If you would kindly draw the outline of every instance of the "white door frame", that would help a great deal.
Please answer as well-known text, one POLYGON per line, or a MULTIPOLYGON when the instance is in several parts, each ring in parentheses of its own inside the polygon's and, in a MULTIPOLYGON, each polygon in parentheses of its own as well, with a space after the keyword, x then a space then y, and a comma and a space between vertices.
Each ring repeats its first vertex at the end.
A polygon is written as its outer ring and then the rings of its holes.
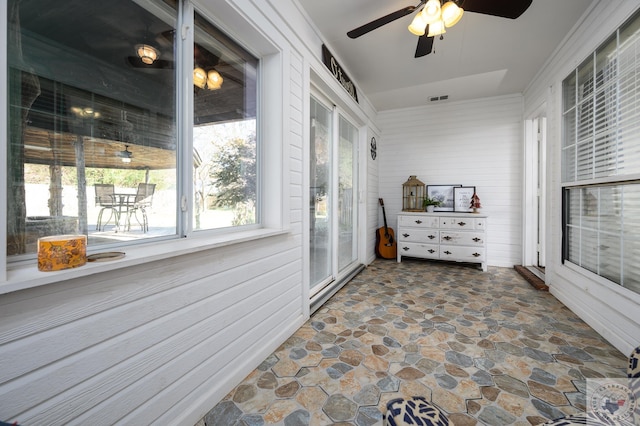
POLYGON ((535 117, 525 120, 524 174, 523 203, 523 252, 522 256, 523 266, 539 266, 544 267, 546 262, 545 256, 546 202, 546 149, 547 119, 539 112, 535 117))

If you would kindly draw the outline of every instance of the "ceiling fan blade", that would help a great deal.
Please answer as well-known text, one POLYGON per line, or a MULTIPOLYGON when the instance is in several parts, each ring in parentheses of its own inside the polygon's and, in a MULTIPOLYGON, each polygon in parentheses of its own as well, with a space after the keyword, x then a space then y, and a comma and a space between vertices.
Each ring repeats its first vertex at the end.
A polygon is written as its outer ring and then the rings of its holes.
POLYGON ((484 0, 463 0, 459 5, 466 11, 478 13, 507 18, 515 19, 522 15, 527 10, 531 4, 533 0, 494 0, 490 1, 484 0))
POLYGON ((365 34, 391 22, 414 12, 420 5, 416 6, 409 6, 372 21, 348 32, 347 34, 350 38, 354 39, 359 37, 365 34))
POLYGON ((433 48, 434 41, 434 37, 432 35, 431 37, 427 36, 427 31, 423 36, 419 36, 417 45, 414 58, 417 58, 425 56, 431 53, 433 48))

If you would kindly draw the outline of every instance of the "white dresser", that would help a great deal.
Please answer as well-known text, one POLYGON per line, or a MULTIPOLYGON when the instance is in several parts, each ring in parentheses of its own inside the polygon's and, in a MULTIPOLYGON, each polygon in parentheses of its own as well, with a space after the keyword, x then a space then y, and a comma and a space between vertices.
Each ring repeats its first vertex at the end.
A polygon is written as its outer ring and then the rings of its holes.
POLYGON ((409 257, 434 259, 474 263, 480 263, 483 271, 487 271, 486 256, 486 215, 470 213, 450 213, 446 212, 426 213, 401 212, 398 216, 398 220, 396 236, 397 244, 397 261, 401 262, 402 256, 409 257))

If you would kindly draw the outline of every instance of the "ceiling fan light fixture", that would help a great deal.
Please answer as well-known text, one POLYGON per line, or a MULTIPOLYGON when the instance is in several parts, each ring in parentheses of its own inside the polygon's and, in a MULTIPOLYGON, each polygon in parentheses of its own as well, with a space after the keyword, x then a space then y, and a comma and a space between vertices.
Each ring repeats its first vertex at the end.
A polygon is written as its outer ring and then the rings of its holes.
POLYGON ((81 108, 79 107, 71 107, 70 109, 72 113, 81 118, 98 118, 102 115, 101 114, 90 107, 81 108))
POLYGON ((443 5, 441 11, 442 19, 446 27, 451 27, 455 25, 461 18, 464 12, 464 10, 460 7, 453 1, 450 0, 443 5))
POLYGON ((200 67, 196 67, 193 72, 193 84, 202 89, 204 89, 207 81, 207 74, 204 69, 200 67))
POLYGON ((414 18, 410 25, 409 24, 408 30, 413 34, 417 36, 421 36, 425 34, 425 29, 427 24, 423 17, 422 13, 418 13, 414 18))
POLYGON ((441 15, 441 7, 440 0, 428 0, 423 9, 420 13, 422 16, 426 24, 431 24, 436 21, 440 19, 441 15))
POLYGON ((136 45, 136 51, 138 56, 144 64, 151 65, 160 55, 158 50, 152 46, 145 44, 136 45))
POLYGON ((210 70, 207 74, 207 85, 208 89, 213 90, 215 90, 220 89, 222 84, 224 80, 220 74, 219 73, 219 72, 214 69, 210 70))
POLYGON ((429 24, 429 28, 428 37, 431 37, 444 34, 446 31, 444 22, 441 19, 429 24))

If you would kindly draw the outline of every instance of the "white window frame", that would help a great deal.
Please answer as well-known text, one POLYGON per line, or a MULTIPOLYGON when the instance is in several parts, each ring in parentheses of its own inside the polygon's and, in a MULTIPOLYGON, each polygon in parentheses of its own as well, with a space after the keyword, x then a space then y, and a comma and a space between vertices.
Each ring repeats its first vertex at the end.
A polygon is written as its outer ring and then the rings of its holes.
MULTIPOLYGON (((189 238, 152 239, 126 247, 126 256, 118 261, 90 263, 78 268, 54 272, 41 272, 37 270, 37 261, 30 260, 8 263, 6 248, 6 227, 2 226, 0 232, 0 254, 4 260, 0 265, 0 294, 78 278, 86 277, 156 261, 275 236, 289 232, 289 221, 284 213, 287 209, 287 179, 283 170, 286 139, 284 137, 287 119, 283 93, 287 84, 288 73, 284 72, 288 57, 285 39, 274 40, 247 21, 250 19, 228 4, 213 6, 185 0, 184 12, 190 13, 191 24, 178 20, 179 33, 183 35, 185 48, 178 48, 178 55, 182 55, 184 66, 177 70, 177 84, 188 94, 179 98, 176 105, 177 111, 183 115, 178 117, 178 133, 183 149, 178 151, 177 164, 178 170, 177 183, 184 194, 191 194, 193 186, 192 170, 193 162, 192 156, 183 154, 192 148, 191 143, 193 116, 192 73, 184 60, 193 56, 193 11, 197 9, 200 14, 226 33, 259 59, 257 108, 259 117, 257 132, 259 136, 258 183, 260 226, 237 229, 191 231, 191 200, 184 199, 188 209, 180 209, 183 217, 178 222, 177 235, 189 238)), ((0 93, 7 93, 7 7, 0 9, 0 45, 4 47, 0 55, 0 93)), ((7 175, 6 166, 0 169, 0 196, 5 202, 5 207, 0 210, 0 221, 6 224, 7 175)), ((0 104, 0 128, 8 129, 6 97, 0 104)), ((7 129, 0 140, 0 161, 5 165, 8 136, 7 129)))
MULTIPOLYGON (((568 194, 569 190, 581 190, 585 188, 605 188, 609 186, 621 186, 640 182, 640 173, 635 172, 627 173, 623 172, 605 176, 595 176, 597 160, 599 158, 595 154, 592 160, 592 175, 586 178, 579 178, 578 146, 586 141, 594 145, 598 136, 596 119, 598 96, 601 90, 605 93, 607 84, 615 86, 616 95, 619 96, 620 75, 619 70, 619 57, 616 61, 617 70, 614 82, 606 83, 603 89, 594 86, 598 78, 597 61, 596 54, 614 38, 616 42, 616 57, 620 48, 620 31, 629 24, 640 19, 640 10, 627 20, 589 54, 587 58, 569 73, 562 81, 562 96, 561 117, 563 129, 562 133, 561 158, 562 221, 562 249, 561 258, 564 265, 573 271, 588 277, 598 284, 603 285, 621 294, 636 291, 625 288, 624 283, 624 253, 622 247, 620 255, 620 273, 623 278, 622 284, 610 280, 598 273, 585 268, 569 260, 568 248, 569 242, 567 232, 570 227, 580 231, 586 228, 581 224, 568 225, 567 219, 570 198, 563 194, 568 194), (566 111, 577 111, 588 102, 590 106, 589 116, 592 121, 590 129, 587 125, 590 135, 585 140, 581 140, 578 134, 580 127, 578 112, 575 116, 573 135, 574 139, 569 146, 574 145, 574 157, 572 164, 571 177, 567 177, 565 160, 566 138, 565 126, 567 126, 566 111), (591 80, 591 89, 586 102, 580 97, 580 74, 582 66, 588 63, 592 64, 591 77, 586 81, 591 80), (567 109, 564 104, 565 81, 573 75, 575 79, 576 88, 573 106, 567 109)), ((619 98, 615 98, 615 115, 617 120, 619 115, 619 98)), ((621 130, 617 121, 615 126, 617 136, 621 130)), ((597 230, 598 240, 601 234, 611 233, 597 230)), ((622 239, 624 230, 620 230, 620 235, 622 239)), ((640 90, 636 90, 636 94, 640 95, 640 90)), ((578 249, 583 250, 583 243, 578 249)), ((582 220, 582 211, 579 216, 582 220)), ((596 256, 601 256, 599 251, 596 256)), ((621 209, 620 214, 624 215, 621 209)))

